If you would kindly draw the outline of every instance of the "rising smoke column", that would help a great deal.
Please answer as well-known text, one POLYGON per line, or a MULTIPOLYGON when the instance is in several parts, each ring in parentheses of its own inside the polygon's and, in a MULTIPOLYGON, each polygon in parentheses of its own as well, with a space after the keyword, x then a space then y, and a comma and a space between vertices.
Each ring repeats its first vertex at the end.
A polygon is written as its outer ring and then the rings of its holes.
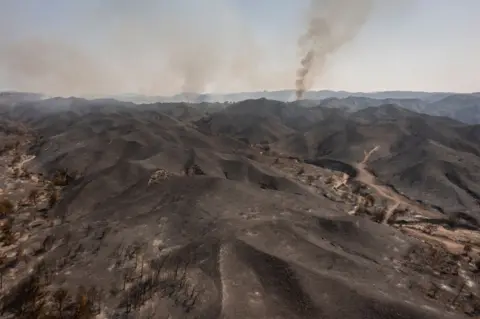
POLYGON ((296 84, 296 95, 297 99, 301 99, 307 89, 309 89, 314 79, 322 73, 327 58, 330 54, 334 54, 340 47, 354 38, 368 18, 372 8, 373 0, 311 0, 309 16, 308 28, 305 34, 300 37, 298 44, 302 55, 300 68, 297 71, 296 84))

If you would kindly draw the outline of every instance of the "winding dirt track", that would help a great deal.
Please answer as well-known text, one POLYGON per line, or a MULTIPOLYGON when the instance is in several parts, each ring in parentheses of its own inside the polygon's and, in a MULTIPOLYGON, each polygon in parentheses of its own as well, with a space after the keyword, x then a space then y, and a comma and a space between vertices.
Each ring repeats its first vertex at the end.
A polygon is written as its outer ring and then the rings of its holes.
POLYGON ((371 174, 366 168, 366 165, 371 155, 379 149, 379 146, 375 146, 371 151, 365 153, 365 157, 361 162, 353 164, 358 173, 354 179, 374 189, 378 194, 384 198, 394 202, 388 209, 384 220, 384 224, 388 221, 392 214, 398 206, 403 205, 427 217, 436 218, 441 218, 445 217, 440 213, 427 210, 417 203, 404 196, 397 193, 385 186, 377 183, 376 177, 371 174))

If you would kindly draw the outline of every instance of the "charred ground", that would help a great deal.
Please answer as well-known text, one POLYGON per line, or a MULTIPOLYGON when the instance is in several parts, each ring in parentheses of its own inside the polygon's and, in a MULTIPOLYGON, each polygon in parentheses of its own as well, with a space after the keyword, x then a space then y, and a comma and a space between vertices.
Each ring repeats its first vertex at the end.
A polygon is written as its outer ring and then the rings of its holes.
POLYGON ((451 120, 421 115, 392 106, 349 113, 343 110, 319 107, 309 108, 265 100, 250 100, 224 107, 220 105, 137 105, 109 100, 58 99, 27 102, 1 107, 2 187, 1 289, 4 318, 41 318, 129 317, 138 318, 449 318, 480 315, 480 302, 477 285, 479 238, 476 228, 474 206, 478 141, 475 128, 451 120), (446 205, 453 205, 464 214, 462 218, 449 218, 446 205), (417 203, 424 191, 436 207, 417 203), (381 182, 364 183, 372 170, 381 182), (378 144, 379 149, 366 156, 378 144), (337 162, 341 165, 318 165, 337 162))

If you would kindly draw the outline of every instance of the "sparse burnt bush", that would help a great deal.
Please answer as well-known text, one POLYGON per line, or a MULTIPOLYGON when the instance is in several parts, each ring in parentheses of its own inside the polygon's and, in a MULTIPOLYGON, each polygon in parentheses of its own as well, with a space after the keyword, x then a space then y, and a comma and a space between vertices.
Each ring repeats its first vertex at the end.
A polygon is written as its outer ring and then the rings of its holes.
POLYGON ((480 258, 476 260, 475 259, 474 264, 475 267, 474 272, 476 274, 480 274, 480 258))
POLYGON ((26 278, 22 280, 19 284, 8 292, 2 299, 2 304, 1 313, 14 315, 17 318, 33 319, 40 318, 45 314, 45 306, 46 302, 45 298, 46 294, 45 287, 38 273, 34 272, 26 278))
POLYGON ((17 178, 20 177, 20 173, 21 173, 20 169, 18 167, 14 167, 16 168, 13 168, 12 172, 12 176, 13 178, 17 178))
POLYGON ((384 220, 386 213, 385 209, 381 208, 376 208, 372 210, 370 214, 371 216, 371 220, 377 223, 381 223, 384 220))
POLYGON ((429 224, 424 227, 423 232, 424 232, 429 235, 431 235, 438 229, 438 225, 433 224, 429 224))
POLYGON ((458 223, 458 218, 454 215, 450 215, 445 222, 447 227, 451 229, 453 229, 457 227, 458 223))
POLYGON ((416 245, 411 248, 405 257, 405 261, 408 266, 421 273, 431 274, 435 275, 437 273, 441 275, 457 276, 459 271, 458 256, 455 255, 447 251, 443 246, 436 244, 432 245, 416 245))
POLYGON ((206 175, 204 171, 196 164, 193 164, 185 170, 185 175, 189 176, 202 175, 206 175))
POLYGON ((463 252, 462 254, 465 256, 469 256, 469 255, 473 250, 473 246, 470 244, 468 243, 464 245, 463 252))
POLYGON ((353 182, 351 187, 352 193, 359 195, 364 197, 368 195, 367 190, 368 192, 368 189, 366 185, 360 182, 355 182, 357 181, 353 182))
POLYGON ((405 213, 405 211, 400 209, 394 209, 391 213, 387 220, 386 221, 389 225, 393 225, 393 224, 397 223, 398 218, 404 215, 405 213))
POLYGON ((97 314, 101 312, 103 296, 104 292, 103 290, 94 286, 93 286, 88 289, 87 294, 87 295, 89 302, 90 300, 92 313, 97 314))
POLYGON ((270 151, 270 149, 271 149, 268 141, 263 141, 258 144, 258 146, 259 148, 266 152, 270 151))
POLYGON ((263 189, 276 190, 274 191, 278 190, 278 184, 276 179, 270 176, 264 176, 260 182, 260 187, 263 189))
POLYGON ((0 292, 3 288, 3 280, 4 274, 6 270, 6 259, 7 259, 6 255, 2 254, 0 256, 0 292))
POLYGON ((58 288, 57 290, 53 292, 53 302, 54 300, 53 306, 55 311, 58 318, 66 318, 66 315, 68 311, 67 307, 71 302, 71 297, 68 292, 68 291, 62 288, 58 288))
POLYGON ((0 218, 8 216, 14 213, 15 206, 10 200, 6 199, 2 199, 1 201, 0 199, 0 218))
POLYGON ((73 319, 89 319, 95 317, 94 300, 89 299, 89 295, 87 290, 82 286, 78 290, 75 299, 74 309, 74 314, 73 319))
POLYGON ((188 282, 188 271, 191 261, 180 258, 176 258, 165 256, 160 258, 150 261, 150 266, 151 272, 144 277, 138 277, 125 291, 119 306, 126 313, 130 313, 134 311, 138 311, 144 304, 155 296, 162 298, 168 298, 171 300, 186 313, 192 312, 198 299, 200 292, 193 284, 188 282))
POLYGON ((437 299, 438 297, 439 291, 440 293, 440 288, 437 284, 432 282, 430 287, 427 292, 427 296, 432 299, 437 299))
POLYGON ((5 154, 15 149, 16 149, 16 142, 10 141, 8 142, 6 142, 2 145, 0 145, 0 156, 5 154))
POLYGON ((372 207, 374 206, 376 201, 375 200, 374 196, 370 194, 368 194, 364 196, 364 201, 365 207, 372 207))
POLYGON ((12 159, 10 164, 13 166, 16 165, 21 162, 21 156, 17 154, 18 155, 15 155, 12 159))
POLYGON ((308 175, 307 178, 307 183, 311 185, 312 184, 315 182, 315 176, 311 175, 308 175))
POLYGON ((69 173, 67 169, 58 169, 54 174, 52 180, 53 185, 63 187, 68 185, 75 179, 74 175, 69 173))
POLYGON ((15 237, 12 230, 13 226, 13 218, 9 218, 5 221, 4 221, 0 229, 1 233, 0 234, 0 238, 3 243, 7 246, 14 244, 15 241, 15 237))
POLYGON ((29 193, 28 198, 28 202, 32 203, 31 204, 36 206, 37 205, 37 201, 40 194, 40 193, 38 189, 32 189, 29 193))
POLYGON ((49 251, 53 246, 55 242, 55 237, 53 235, 49 235, 43 240, 42 245, 42 249, 45 251, 49 251))
POLYGON ((48 209, 52 209, 56 204, 58 201, 59 196, 57 191, 55 190, 53 190, 53 191, 49 193, 48 198, 48 209))

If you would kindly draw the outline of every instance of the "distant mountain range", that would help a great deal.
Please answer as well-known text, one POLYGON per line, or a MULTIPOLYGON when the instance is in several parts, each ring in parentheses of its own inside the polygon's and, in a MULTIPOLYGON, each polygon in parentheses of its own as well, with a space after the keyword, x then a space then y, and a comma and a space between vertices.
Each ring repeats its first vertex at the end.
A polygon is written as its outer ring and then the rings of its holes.
MULTIPOLYGON (((203 94, 195 93, 182 93, 171 96, 149 96, 137 94, 131 94, 113 95, 108 97, 120 100, 138 103, 155 102, 189 102, 193 103, 208 102, 238 102, 244 100, 266 98, 266 99, 287 102, 295 100, 295 90, 281 90, 279 91, 266 91, 246 92, 219 94, 211 94, 207 93, 203 94)), ((319 91, 309 91, 305 93, 304 100, 322 100, 330 98, 336 98, 359 97, 375 99, 419 99, 432 102, 446 97, 456 93, 440 92, 425 92, 403 91, 390 91, 366 93, 360 92, 334 91, 328 90, 323 90, 319 91)), ((88 96, 97 98, 100 96, 88 96)))
MULTIPOLYGON (((369 93, 321 90, 323 91, 310 91, 305 94, 305 100, 295 101, 295 93, 292 89, 279 91, 247 92, 223 94, 209 94, 183 93, 172 96, 150 96, 135 94, 128 94, 104 96, 83 96, 87 99, 111 99, 139 104, 160 103, 216 103, 229 104, 245 100, 262 98, 284 102, 291 102, 297 105, 308 107, 321 106, 332 108, 341 108, 353 112, 366 108, 384 105, 395 105, 413 111, 430 115, 449 117, 468 124, 480 124, 480 93, 467 93, 430 92, 396 91, 375 92, 369 93)), ((0 92, 0 104, 8 104, 45 99, 49 97, 40 94, 17 92, 0 92)))
MULTIPOLYGON (((356 111, 368 107, 392 104, 417 112, 439 116, 446 116, 470 124, 480 124, 480 93, 471 93, 467 94, 461 93, 435 92, 395 91, 376 92, 368 93, 324 90, 322 91, 310 91, 305 94, 304 100, 296 102, 303 106, 311 107, 321 105, 327 107, 336 107, 345 108, 351 111, 356 111)), ((258 99, 262 98, 285 102, 293 102, 295 98, 295 92, 291 89, 281 91, 248 92, 224 94, 207 94, 183 93, 168 97, 156 96, 146 96, 131 94, 110 97, 118 100, 139 103, 172 102, 205 103, 226 103, 237 102, 250 99, 258 99)))

